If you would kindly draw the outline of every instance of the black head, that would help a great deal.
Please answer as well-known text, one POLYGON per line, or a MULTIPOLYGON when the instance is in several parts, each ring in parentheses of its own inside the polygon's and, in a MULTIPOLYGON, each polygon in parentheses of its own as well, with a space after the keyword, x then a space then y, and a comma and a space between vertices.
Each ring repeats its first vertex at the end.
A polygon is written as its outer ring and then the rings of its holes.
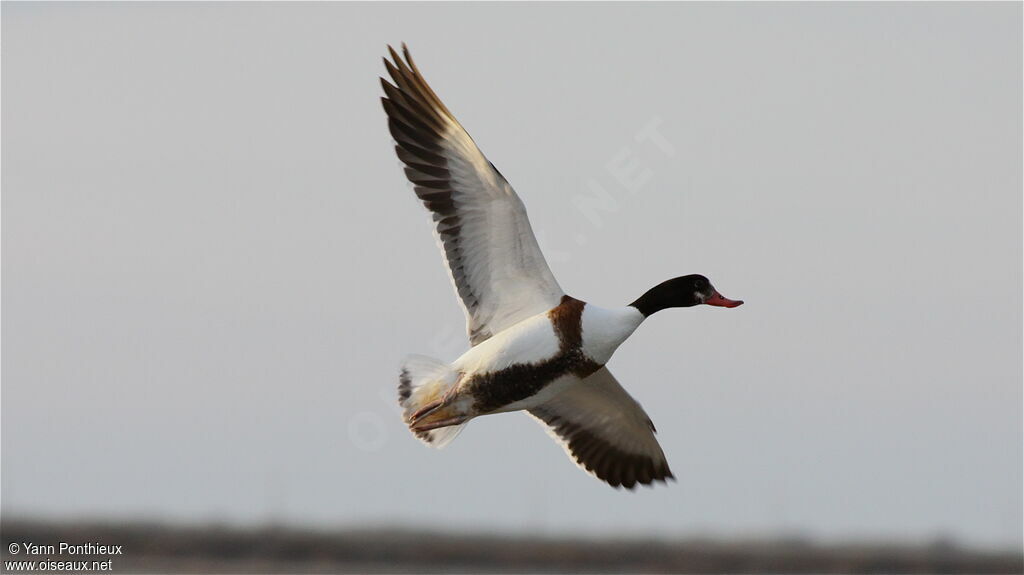
POLYGON ((642 296, 630 304, 646 316, 667 308, 682 307, 689 307, 702 304, 724 307, 736 307, 744 303, 740 300, 731 300, 724 297, 714 288, 706 277, 696 274, 670 279, 649 290, 642 296))

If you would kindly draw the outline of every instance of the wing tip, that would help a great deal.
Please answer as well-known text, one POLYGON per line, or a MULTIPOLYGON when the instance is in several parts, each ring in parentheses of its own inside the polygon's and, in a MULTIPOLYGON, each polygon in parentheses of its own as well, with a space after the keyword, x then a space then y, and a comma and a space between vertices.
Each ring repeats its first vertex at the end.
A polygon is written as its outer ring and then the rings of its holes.
POLYGON ((621 479, 613 480, 599 475, 593 471, 588 469, 589 472, 602 481, 616 489, 624 489, 631 492, 635 491, 637 487, 642 486, 652 489, 656 488, 658 483, 667 486, 670 481, 674 483, 678 481, 666 465, 664 468, 664 474, 647 478, 636 478, 630 481, 626 481, 621 479))
MULTIPOLYGON (((412 62, 411 53, 406 42, 403 41, 400 43, 401 53, 405 60, 410 63, 412 62)), ((388 42, 386 45, 387 50, 394 61, 397 64, 400 60, 399 52, 388 42)))
POLYGON ((390 43, 386 45, 389 53, 396 64, 399 59, 397 52, 395 50, 390 43))

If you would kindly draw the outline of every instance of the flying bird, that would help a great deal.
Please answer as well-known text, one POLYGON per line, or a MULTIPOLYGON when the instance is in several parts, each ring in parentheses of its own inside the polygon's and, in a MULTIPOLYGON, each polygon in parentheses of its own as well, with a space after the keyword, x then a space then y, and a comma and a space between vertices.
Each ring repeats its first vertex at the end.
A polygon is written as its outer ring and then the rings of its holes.
POLYGON ((434 232, 465 315, 471 348, 451 363, 420 355, 409 356, 402 365, 399 378, 399 399, 405 423, 418 438, 437 449, 448 444, 474 417, 523 410, 541 422, 578 466, 614 487, 631 488, 673 478, 653 425, 641 405, 626 392, 606 366, 616 349, 651 315, 663 309, 707 305, 733 308, 744 302, 723 297, 703 275, 685 275, 656 285, 627 306, 603 308, 571 297, 562 290, 546 262, 533 233, 523 202, 427 83, 403 43, 403 59, 389 46, 391 60, 383 58, 391 82, 381 77, 384 94, 382 100, 396 152, 419 199, 433 215, 434 232))

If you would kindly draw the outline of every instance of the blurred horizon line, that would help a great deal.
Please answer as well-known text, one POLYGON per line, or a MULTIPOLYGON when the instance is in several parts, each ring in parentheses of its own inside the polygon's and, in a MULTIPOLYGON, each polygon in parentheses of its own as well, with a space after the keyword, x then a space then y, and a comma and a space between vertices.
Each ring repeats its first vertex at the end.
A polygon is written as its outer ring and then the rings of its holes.
POLYGON ((446 530, 426 530, 407 526, 386 528, 369 526, 341 528, 332 530, 270 525, 243 527, 220 524, 174 526, 164 523, 18 521, 5 518, 0 524, 5 566, 22 567, 63 558, 53 550, 56 543, 90 544, 119 550, 112 562, 115 570, 142 573, 348 572, 353 573, 556 573, 737 573, 1021 573, 1024 569, 1024 555, 1019 550, 1002 552, 970 550, 944 539, 925 545, 906 546, 892 540, 827 545, 805 538, 782 538, 750 540, 702 538, 630 537, 571 537, 536 534, 456 533, 446 530))
POLYGON ((667 534, 658 532, 630 530, 617 534, 594 531, 574 531, 526 525, 519 529, 493 525, 449 524, 439 528, 417 523, 403 523, 398 520, 353 520, 334 522, 296 521, 283 516, 249 520, 211 517, 185 519, 144 514, 104 515, 96 514, 58 515, 4 511, 0 520, 0 535, 6 540, 5 530, 25 526, 33 528, 116 529, 144 528, 178 532, 207 531, 241 534, 276 532, 313 535, 369 535, 383 533, 433 536, 440 538, 537 540, 547 541, 588 543, 592 542, 705 543, 716 545, 787 545, 818 548, 872 548, 953 550, 961 552, 998 555, 1016 554, 1024 558, 1024 540, 1017 545, 1006 542, 978 542, 946 532, 898 537, 886 534, 824 535, 805 529, 782 527, 770 530, 736 530, 729 532, 712 529, 706 529, 667 534))

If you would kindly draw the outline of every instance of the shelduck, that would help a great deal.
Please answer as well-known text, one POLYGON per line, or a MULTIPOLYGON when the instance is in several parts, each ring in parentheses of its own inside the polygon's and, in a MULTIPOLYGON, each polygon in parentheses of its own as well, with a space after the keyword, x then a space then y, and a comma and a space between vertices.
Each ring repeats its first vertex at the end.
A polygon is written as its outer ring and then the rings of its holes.
POLYGON ((707 305, 733 308, 744 302, 723 297, 703 275, 688 275, 671 279, 652 288, 627 306, 602 308, 566 295, 550 270, 534 236, 522 201, 426 82, 403 43, 404 60, 389 46, 391 60, 383 59, 392 82, 380 78, 385 95, 382 100, 397 153, 419 199, 433 215, 434 229, 451 279, 466 316, 470 349, 452 363, 417 355, 406 358, 399 375, 399 399, 405 423, 418 438, 437 449, 446 445, 476 416, 523 410, 541 422, 578 466, 614 487, 633 487, 674 478, 655 435, 655 428, 642 406, 628 394, 605 366, 617 348, 651 315, 663 309, 707 305))

